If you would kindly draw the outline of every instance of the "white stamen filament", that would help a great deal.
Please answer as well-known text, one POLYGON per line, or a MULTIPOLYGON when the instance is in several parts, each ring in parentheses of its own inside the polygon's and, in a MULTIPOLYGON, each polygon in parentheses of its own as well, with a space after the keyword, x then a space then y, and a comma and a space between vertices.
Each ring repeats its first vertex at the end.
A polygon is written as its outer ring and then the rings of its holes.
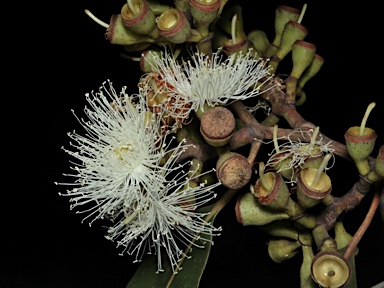
POLYGON ((264 162, 260 161, 262 162, 259 162, 259 175, 262 186, 268 191, 270 191, 272 187, 271 187, 266 179, 264 174, 264 170, 265 166, 264 167, 264 162))
POLYGON ((276 153, 279 153, 280 151, 277 140, 277 136, 278 126, 277 124, 274 125, 273 134, 273 141, 276 153))
POLYGON ((302 21, 307 8, 307 4, 306 2, 303 6, 302 11, 301 9, 301 13, 298 19, 297 23, 301 24, 302 21))
POLYGON ((250 191, 253 195, 254 193, 254 186, 251 184, 249 188, 250 188, 250 191))
POLYGON ((325 156, 318 169, 314 179, 310 186, 313 187, 315 187, 318 183, 320 179, 321 175, 323 172, 330 159, 333 155, 330 153, 326 155, 325 156))
POLYGON ((108 30, 109 26, 107 23, 106 23, 102 21, 95 16, 87 9, 85 9, 85 13, 93 20, 97 23, 105 28, 107 28, 108 30))
POLYGON ((361 123, 359 131, 359 135, 361 136, 365 133, 364 132, 369 115, 372 110, 376 105, 376 104, 377 103, 373 102, 369 104, 367 108, 364 116, 361 123))
POLYGON ((123 222, 124 225, 128 225, 138 214, 139 210, 137 208, 133 213, 124 219, 123 222))
POLYGON ((318 136, 319 130, 319 126, 317 126, 314 132, 311 137, 310 143, 310 147, 313 147, 314 143, 315 144, 317 136, 318 136))
MULTIPOLYGON (((304 134, 309 134, 305 137, 312 136, 314 135, 309 131, 298 130, 293 132, 289 135, 278 138, 275 139, 281 140, 286 142, 280 144, 279 147, 280 152, 277 152, 275 147, 272 152, 268 155, 273 155, 268 160, 265 166, 273 168, 277 166, 279 162, 289 159, 289 163, 278 170, 277 172, 288 169, 300 169, 301 165, 305 162, 305 160, 311 157, 316 157, 321 155, 331 153, 333 156, 334 149, 332 146, 332 142, 323 143, 321 134, 318 135, 318 140, 316 141, 313 137, 313 145, 316 146, 316 149, 308 149, 310 144, 306 142, 302 142, 299 140, 294 141, 291 138, 291 134, 301 133, 304 138, 304 134)), ((293 178, 288 182, 293 184, 297 181, 293 178)), ((327 170, 332 167, 326 167, 327 170)))
POLYGON ((176 60, 179 55, 181 51, 181 49, 176 49, 173 55, 173 60, 176 60))
POLYGON ((141 61, 141 58, 140 57, 136 57, 130 56, 124 53, 120 53, 120 56, 127 59, 132 61, 139 62, 141 61))
POLYGON ((127 3, 129 8, 134 15, 137 15, 139 12, 133 4, 132 0, 127 0, 127 3))
POLYGON ((271 79, 270 67, 267 67, 265 62, 255 58, 250 50, 245 54, 234 54, 224 59, 222 53, 222 49, 220 49, 209 57, 201 53, 195 53, 190 59, 179 62, 173 59, 172 53, 154 57, 154 61, 153 68, 167 84, 164 88, 169 95, 173 102, 170 106, 173 110, 166 112, 171 116, 187 118, 191 110, 204 110, 205 105, 212 107, 218 105, 224 105, 231 101, 242 100, 259 95, 261 87, 271 79), (248 89, 258 82, 262 82, 256 89, 248 89), (174 115, 173 111, 177 111, 179 115, 174 115))
POLYGON ((232 19, 231 26, 231 30, 232 44, 236 44, 237 43, 236 40, 236 26, 237 18, 237 14, 235 14, 232 19))

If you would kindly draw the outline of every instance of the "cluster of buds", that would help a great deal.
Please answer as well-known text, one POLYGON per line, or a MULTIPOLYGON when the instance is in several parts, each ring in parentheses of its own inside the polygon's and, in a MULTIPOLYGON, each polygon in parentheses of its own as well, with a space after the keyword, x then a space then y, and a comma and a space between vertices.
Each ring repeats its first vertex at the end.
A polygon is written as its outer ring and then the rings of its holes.
MULTIPOLYGON (((207 1, 193 0, 175 2, 175 6, 171 6, 167 4, 144 0, 129 0, 123 6, 119 14, 113 14, 108 24, 98 19, 87 10, 88 15, 92 17, 98 23, 107 28, 105 35, 107 40, 112 44, 123 45, 129 51, 142 51, 153 44, 160 45, 181 44, 187 42, 200 42, 202 48, 206 39, 212 37, 210 29, 212 22, 216 20, 219 10, 222 6, 222 0, 207 1)), ((209 47, 204 49, 208 52, 209 47)))
MULTIPOLYGON (((303 254, 303 261, 300 273, 302 287, 316 287, 309 283, 313 281, 323 287, 344 287, 352 279, 356 280, 352 270, 354 260, 348 257, 357 255, 357 249, 344 252, 352 237, 344 228, 343 223, 336 220, 343 210, 334 212, 333 219, 322 219, 330 216, 326 212, 316 217, 311 214, 311 209, 321 203, 329 208, 342 198, 331 196, 332 188, 331 178, 324 172, 329 160, 334 157, 331 143, 325 143, 321 140, 315 141, 319 131, 319 126, 314 130, 309 143, 295 143, 289 139, 292 135, 287 136, 282 149, 276 144, 277 125, 274 125, 274 133, 275 153, 269 158, 268 163, 271 171, 265 172, 265 166, 263 162, 259 162, 259 178, 254 185, 250 185, 250 191, 240 196, 237 201, 236 208, 236 216, 239 223, 245 226, 255 225, 274 237, 268 243, 268 252, 272 260, 278 263, 284 262, 296 255, 300 247, 303 254), (288 188, 287 183, 295 184, 293 194, 288 188), (330 237, 329 230, 333 227, 335 238, 330 237), (318 252, 314 256, 313 241, 318 252)), ((379 183, 384 179, 383 170, 383 145, 380 149, 376 159, 371 157, 377 135, 373 129, 364 126, 371 111, 375 106, 374 101, 368 107, 360 126, 351 127, 345 132, 346 152, 355 163, 360 176, 368 183, 379 183)), ((367 191, 361 190, 359 197, 363 198, 367 191)), ((352 190, 350 194, 357 192, 352 190)), ((348 197, 343 198, 348 201, 348 197)))
MULTIPOLYGON (((305 120, 296 109, 308 99, 303 86, 320 71, 324 63, 314 44, 304 40, 309 31, 302 23, 307 5, 300 9, 281 5, 275 11, 275 38, 270 42, 265 32, 254 29, 246 35, 243 25, 242 8, 237 4, 226 7, 227 0, 190 0, 176 1, 171 5, 148 0, 127 0, 119 14, 114 14, 107 25, 86 10, 88 15, 107 29, 105 36, 110 43, 123 46, 126 58, 140 62, 140 69, 144 73, 138 83, 139 93, 129 106, 130 115, 121 106, 123 117, 107 115, 116 111, 106 106, 106 98, 90 101, 95 106, 102 105, 103 109, 97 108, 105 121, 112 121, 115 117, 120 121, 113 127, 119 131, 126 126, 130 133, 138 133, 140 137, 134 144, 143 148, 143 141, 157 140, 153 154, 143 156, 147 162, 143 164, 136 158, 137 166, 147 173, 143 176, 133 167, 134 174, 127 176, 138 188, 140 197, 131 196, 138 191, 130 187, 112 210, 104 198, 100 202, 106 203, 101 218, 109 213, 125 215, 124 221, 110 229, 110 239, 115 240, 131 224, 120 245, 132 246, 132 235, 137 238, 145 234, 155 247, 165 246, 175 273, 186 253, 179 249, 176 240, 169 241, 168 246, 164 244, 173 230, 177 230, 184 239, 193 242, 201 234, 216 235, 219 230, 210 225, 205 226, 203 215, 193 216, 196 209, 212 200, 213 196, 205 198, 217 185, 227 189, 227 193, 217 202, 219 208, 229 201, 227 195, 234 195, 233 191, 242 191, 237 199, 235 210, 237 221, 244 226, 255 225, 273 237, 268 243, 268 253, 273 261, 280 263, 292 258, 302 249, 303 261, 300 271, 301 287, 343 287, 355 278, 349 255, 355 256, 357 249, 350 251, 348 247, 352 236, 346 232, 339 216, 355 207, 370 190, 373 184, 384 180, 384 146, 380 148, 376 159, 371 156, 377 137, 375 131, 365 126, 368 116, 376 103, 370 104, 360 127, 351 127, 345 134, 345 145, 332 140, 320 133, 320 128, 305 120), (332 196, 332 182, 326 171, 334 166, 336 156, 352 159, 361 177, 358 183, 342 197, 332 196), (252 112, 255 108, 245 106, 244 101, 255 100, 258 95, 258 106, 270 111, 260 123, 252 112), (260 146, 271 143, 275 144, 266 162, 256 160, 260 146), (290 54, 292 69, 284 81, 279 75, 280 64, 290 54), (159 224, 146 214, 152 211, 162 214, 165 206, 174 211, 174 215, 165 215, 159 224), (150 116, 147 125, 138 124, 135 117, 147 112, 150 116), (164 232, 152 231, 149 225, 172 227, 164 232), (183 175, 182 169, 188 158, 192 168, 183 175), (250 145, 249 155, 245 157, 239 148, 250 145), (280 119, 286 120, 287 127, 277 127, 280 119), (175 149, 166 141, 170 138, 176 139, 175 149), (127 209, 128 203, 124 197, 131 197, 134 204, 127 209), (139 225, 148 217, 146 230, 139 225), (316 214, 321 205, 325 205, 324 213, 316 214), (139 58, 127 54, 141 52, 139 58), (329 232, 332 228, 335 234, 332 238, 329 232), (171 223, 167 222, 169 218, 177 219, 171 223), (175 205, 172 199, 180 199, 175 205)), ((119 145, 117 164, 124 171, 125 165, 120 159, 129 162, 134 148, 108 139, 103 142, 119 145)), ((92 189, 88 187, 86 197, 75 189, 76 201, 93 201, 92 189)), ((126 180, 123 176, 114 190, 121 189, 126 180)), ((108 127, 98 124, 103 136, 108 127)), ((96 124, 98 120, 94 113, 88 112, 96 124)), ((76 136, 81 142, 94 144, 76 136)), ((121 133, 124 142, 129 135, 121 133)), ((92 158, 92 166, 99 168, 92 158)), ((112 93, 118 105, 120 100, 112 93)), ((88 160, 85 154, 81 160, 88 160)), ((80 154, 70 152, 75 157, 80 154)))

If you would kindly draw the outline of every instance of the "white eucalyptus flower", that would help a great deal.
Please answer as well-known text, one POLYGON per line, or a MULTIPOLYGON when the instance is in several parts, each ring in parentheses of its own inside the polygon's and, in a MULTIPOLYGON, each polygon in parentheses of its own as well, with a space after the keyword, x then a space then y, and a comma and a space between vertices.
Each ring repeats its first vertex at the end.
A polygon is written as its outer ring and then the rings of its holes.
MULTIPOLYGON (((195 239, 199 239, 203 241, 211 241, 206 237, 209 235, 219 235, 220 228, 216 228, 212 225, 204 220, 204 217, 209 214, 196 212, 197 208, 208 202, 217 195, 211 192, 212 189, 220 184, 220 182, 206 186, 202 183, 197 187, 190 187, 189 182, 198 176, 193 176, 196 171, 192 171, 190 178, 186 177, 182 166, 178 166, 179 170, 176 175, 168 175, 164 175, 168 180, 154 187, 151 193, 145 194, 140 205, 128 211, 124 211, 124 215, 120 215, 121 221, 117 221, 114 227, 109 228, 107 239, 113 240, 117 239, 118 246, 124 247, 123 252, 127 252, 131 255, 135 255, 137 261, 141 261, 144 252, 154 253, 157 257, 158 272, 164 271, 161 256, 165 251, 174 273, 178 267, 178 263, 183 256, 187 247, 192 243, 194 247, 203 248, 203 246, 196 244, 195 239)), ((173 160, 168 161, 170 166, 174 166, 174 161, 178 158, 174 156, 173 160)), ((167 174, 174 169, 163 169, 162 171, 167 174)))
MULTIPOLYGON (((199 234, 213 234, 219 230, 203 220, 204 214, 195 213, 196 208, 204 204, 216 196, 210 190, 219 185, 219 182, 209 186, 188 187, 188 174, 182 168, 191 163, 177 164, 177 159, 186 147, 183 143, 171 146, 171 142, 166 144, 167 135, 162 135, 163 131, 160 126, 159 115, 149 113, 145 98, 127 95, 124 88, 118 96, 110 82, 104 82, 98 93, 85 94, 90 107, 83 109, 88 120, 78 119, 85 131, 83 135, 75 132, 67 134, 73 141, 72 146, 74 151, 62 149, 79 161, 72 168, 75 173, 65 175, 75 178, 74 183, 59 183, 75 187, 63 195, 71 197, 71 209, 80 209, 77 213, 87 214, 83 220, 90 219, 89 226, 97 219, 111 220, 114 226, 109 228, 107 238, 117 242, 119 246, 125 246, 124 250, 131 254, 136 253, 136 260, 140 260, 146 246, 159 255, 158 271, 162 270, 160 255, 161 249, 166 253, 174 269, 186 246, 199 234)), ((196 179, 195 171, 190 171, 189 176, 196 179)))
POLYGON ((161 138, 159 134, 159 124, 153 121, 149 125, 145 101, 138 97, 133 105, 133 98, 124 93, 125 87, 118 96, 110 82, 107 88, 104 82, 98 93, 85 94, 90 107, 83 109, 88 120, 78 119, 85 131, 84 136, 75 132, 67 134, 74 141, 69 144, 74 147, 76 151, 64 150, 79 161, 72 169, 78 174, 68 175, 77 178, 75 185, 80 185, 69 192, 73 202, 72 208, 92 202, 98 203, 87 217, 102 218, 108 214, 113 214, 115 209, 125 202, 131 203, 137 200, 137 192, 143 188, 147 190, 156 183, 159 176, 156 170, 165 153, 161 147, 161 138))
POLYGON ((154 55, 154 60, 153 68, 169 86, 174 88, 168 90, 173 96, 177 97, 190 105, 193 110, 199 109, 204 110, 204 103, 209 106, 224 105, 229 104, 230 101, 243 100, 261 94, 260 88, 273 76, 269 73, 270 68, 262 58, 256 59, 251 50, 244 54, 233 54, 224 59, 221 48, 210 57, 198 52, 191 56, 191 60, 183 61, 180 63, 174 59, 172 53, 165 53, 161 56, 154 55), (253 87, 259 82, 257 88, 253 87))
MULTIPOLYGON (((319 157, 326 154, 332 154, 335 150, 333 146, 332 141, 324 142, 322 134, 318 134, 318 126, 315 130, 311 129, 307 131, 299 129, 294 131, 288 135, 275 139, 283 141, 283 142, 273 149, 269 156, 271 156, 264 167, 275 169, 282 161, 287 161, 286 165, 276 171, 281 172, 284 170, 292 170, 292 178, 288 182, 292 184, 296 184, 296 179, 295 172, 300 169, 307 159, 319 157), (319 139, 317 140, 312 139, 310 143, 300 141, 299 134, 302 138, 306 137, 311 137, 319 135, 319 139), (299 140, 292 140, 293 137, 299 140)), ((333 167, 333 164, 328 167, 324 167, 326 171, 333 167)))

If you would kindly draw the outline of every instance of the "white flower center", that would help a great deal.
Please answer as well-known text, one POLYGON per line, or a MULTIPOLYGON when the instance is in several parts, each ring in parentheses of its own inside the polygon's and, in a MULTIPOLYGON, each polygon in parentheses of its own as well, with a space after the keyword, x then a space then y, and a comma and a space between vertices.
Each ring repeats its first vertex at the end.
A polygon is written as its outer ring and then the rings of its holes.
POLYGON ((122 144, 122 145, 113 149, 113 152, 116 154, 115 157, 120 160, 123 161, 128 158, 129 158, 128 154, 134 152, 133 145, 131 144, 122 144))

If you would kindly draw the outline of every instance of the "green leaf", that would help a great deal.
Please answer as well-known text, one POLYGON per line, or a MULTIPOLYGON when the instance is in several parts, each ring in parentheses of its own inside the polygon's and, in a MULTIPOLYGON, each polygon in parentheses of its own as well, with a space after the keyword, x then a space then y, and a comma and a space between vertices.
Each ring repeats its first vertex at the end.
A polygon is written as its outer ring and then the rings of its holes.
MULTIPOLYGON (((157 269, 157 255, 148 255, 140 265, 134 275, 129 282, 126 288, 158 288, 167 287, 168 282, 170 282, 169 288, 187 288, 198 287, 202 274, 208 260, 211 247, 211 241, 208 241, 203 244, 198 239, 195 244, 204 245, 204 248, 200 248, 193 246, 191 250, 187 254, 189 258, 185 258, 181 265, 182 269, 179 270, 177 274, 173 274, 170 263, 168 259, 163 258, 163 264, 164 272, 156 273, 157 269), (172 281, 169 280, 173 277, 172 281)), ((197 212, 210 212, 214 204, 199 209, 197 212)), ((209 240, 212 240, 212 236, 203 235, 209 240)), ((210 222, 212 223, 217 214, 211 218, 210 222)))
POLYGON ((169 280, 173 273, 168 259, 164 259, 163 266, 164 272, 156 273, 157 269, 157 255, 147 255, 136 271, 134 275, 130 280, 126 288, 155 288, 166 287, 169 280))

